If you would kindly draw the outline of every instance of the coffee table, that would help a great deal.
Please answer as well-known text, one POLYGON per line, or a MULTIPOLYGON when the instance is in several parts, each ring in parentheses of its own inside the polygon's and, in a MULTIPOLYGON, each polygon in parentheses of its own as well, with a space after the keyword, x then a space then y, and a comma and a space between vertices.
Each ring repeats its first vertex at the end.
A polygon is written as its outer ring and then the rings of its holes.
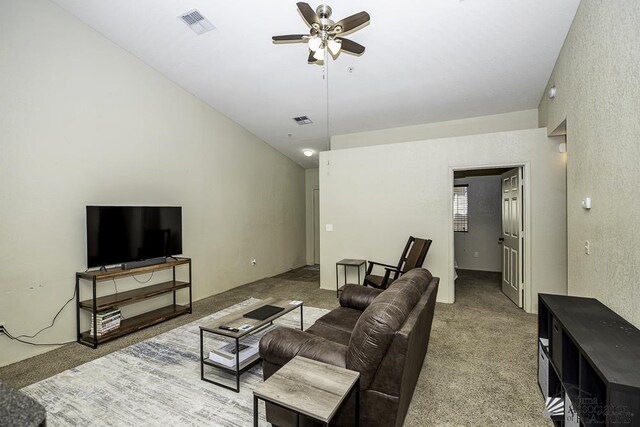
POLYGON ((258 427, 258 399, 295 412, 297 416, 297 426, 301 414, 320 422, 324 426, 328 426, 335 414, 351 393, 355 393, 355 413, 354 426, 359 426, 359 410, 360 400, 359 379, 361 373, 299 356, 296 356, 254 390, 254 426, 258 427))
POLYGON ((240 391, 240 375, 262 360, 258 352, 241 361, 239 351, 242 339, 254 334, 272 325, 274 320, 298 308, 300 309, 300 328, 303 329, 303 301, 279 300, 272 298, 268 298, 224 316, 200 327, 200 352, 201 380, 238 392, 240 391), (228 367, 209 358, 204 352, 204 333, 214 335, 218 338, 231 339, 235 344, 235 363, 228 367), (205 377, 205 365, 217 368, 234 375, 236 384, 235 388, 221 382, 205 377), (266 305, 270 305, 283 308, 283 310, 263 320, 259 320, 245 317, 243 315, 266 305), (241 330, 237 332, 220 329, 221 325, 239 329, 242 325, 249 325, 251 329, 241 330))

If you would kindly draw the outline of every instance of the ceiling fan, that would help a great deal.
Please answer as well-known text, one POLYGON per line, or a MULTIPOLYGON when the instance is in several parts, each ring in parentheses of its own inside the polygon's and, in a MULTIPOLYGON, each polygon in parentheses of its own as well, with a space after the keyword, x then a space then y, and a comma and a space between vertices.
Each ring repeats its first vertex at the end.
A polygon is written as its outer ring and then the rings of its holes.
POLYGON ((331 20, 332 9, 327 5, 319 5, 315 12, 308 3, 298 2, 297 7, 307 25, 311 28, 308 35, 304 34, 272 36, 273 42, 307 42, 310 50, 308 62, 313 63, 324 60, 325 49, 335 58, 342 51, 356 55, 363 55, 365 47, 351 40, 341 37, 359 29, 370 21, 369 13, 363 11, 336 22, 331 20))

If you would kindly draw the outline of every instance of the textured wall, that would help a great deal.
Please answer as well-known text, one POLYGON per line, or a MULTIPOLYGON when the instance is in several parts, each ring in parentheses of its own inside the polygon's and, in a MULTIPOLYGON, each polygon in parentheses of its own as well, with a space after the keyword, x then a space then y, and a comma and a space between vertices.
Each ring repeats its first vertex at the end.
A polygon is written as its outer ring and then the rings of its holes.
POLYGON ((537 127, 538 111, 535 109, 486 116, 474 117, 463 119, 394 128, 335 136, 331 137, 331 150, 386 144, 393 142, 405 142, 450 137, 529 129, 537 127))
POLYGON ((531 268, 526 279, 530 285, 525 295, 527 311, 537 311, 537 292, 566 293, 565 165, 563 156, 557 150, 558 138, 547 138, 545 128, 392 144, 322 152, 320 156, 321 288, 336 289, 335 263, 343 258, 358 258, 390 263, 396 263, 409 235, 429 237, 433 242, 424 265, 441 279, 437 300, 444 302, 454 302, 453 262, 454 248, 452 208, 453 169, 460 170, 481 167, 526 164, 529 175, 529 211, 524 215, 530 226, 526 231, 530 237, 525 256, 531 256, 531 268), (333 224, 333 231, 327 232, 324 224, 333 224))
POLYGON ((636 0, 599 1, 583 0, 579 8, 547 87, 556 85, 558 96, 550 102, 544 95, 539 108, 540 126, 547 126, 550 133, 566 118, 568 154, 567 174, 568 232, 568 289, 570 294, 597 298, 631 322, 640 328, 640 286, 638 282, 640 274, 640 203, 637 186, 640 181, 640 2, 636 0), (589 212, 581 208, 581 200, 586 196, 592 197, 593 207, 589 212), (583 247, 586 240, 591 243, 591 255, 585 255, 583 247))
POLYGON ((456 179, 454 184, 468 184, 468 232, 454 232, 455 257, 459 268, 484 271, 502 271, 501 247, 498 243, 498 239, 501 235, 501 200, 502 192, 500 176, 481 176, 456 179), (478 257, 474 256, 474 252, 478 252, 478 257))
MULTIPOLYGON (((30 334, 48 325, 74 290, 74 272, 86 269, 85 204, 145 205, 179 205, 183 207, 183 253, 193 258, 194 298, 202 298, 248 282, 304 264, 304 170, 253 135, 162 76, 49 1, 0 1, 0 257, 0 318, 14 334, 30 334), (252 257, 258 258, 256 267, 249 264, 252 257)), ((75 340, 75 311, 72 303, 61 314, 54 327, 37 337, 41 343, 75 340)), ((29 347, 0 336, 0 365, 46 351, 48 347, 29 347)), ((132 280, 117 280, 121 292, 137 284, 132 280)), ((109 282, 100 287, 101 292, 113 293, 113 284, 109 282)))

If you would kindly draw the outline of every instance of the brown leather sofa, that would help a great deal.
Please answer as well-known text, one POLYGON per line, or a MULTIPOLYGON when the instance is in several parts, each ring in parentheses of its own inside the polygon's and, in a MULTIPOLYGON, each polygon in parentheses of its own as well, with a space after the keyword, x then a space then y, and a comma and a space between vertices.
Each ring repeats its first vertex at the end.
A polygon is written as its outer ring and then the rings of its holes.
MULTIPOLYGON (((263 359, 263 374, 265 380, 297 355, 361 372, 360 387, 361 393, 360 416, 360 426, 401 426, 404 421, 427 350, 434 310, 439 278, 433 277, 427 269, 417 268, 406 273, 385 290, 374 289, 352 284, 346 286, 340 298, 340 306, 326 314, 305 331, 287 328, 278 328, 266 334, 260 341, 260 354, 263 359)), ((295 415, 285 409, 267 404, 267 420, 274 425, 283 427, 296 425, 295 415)), ((354 395, 347 402, 333 420, 331 426, 353 425, 354 395)), ((312 426, 316 424, 302 416, 299 423, 303 426, 312 426)))

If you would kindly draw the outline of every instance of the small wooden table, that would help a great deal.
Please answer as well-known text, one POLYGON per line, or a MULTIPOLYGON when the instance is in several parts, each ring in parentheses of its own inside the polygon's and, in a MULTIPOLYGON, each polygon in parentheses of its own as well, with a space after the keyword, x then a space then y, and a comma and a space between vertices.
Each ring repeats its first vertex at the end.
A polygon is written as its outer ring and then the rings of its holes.
POLYGON ((236 392, 240 392, 240 374, 244 372, 253 366, 261 360, 259 354, 257 353, 243 361, 239 360, 240 353, 239 348, 241 339, 246 336, 253 334, 272 324, 274 320, 290 312, 295 309, 300 308, 300 328, 303 329, 303 301, 279 300, 272 298, 268 298, 261 301, 217 319, 210 323, 200 327, 200 340, 201 380, 212 383, 236 392), (214 361, 205 356, 204 351, 204 332, 235 339, 235 352, 236 358, 234 367, 229 367, 214 361), (204 370, 204 365, 215 367, 235 374, 236 385, 234 389, 228 385, 205 377, 204 370), (245 314, 257 309, 266 305, 270 305, 283 308, 283 310, 263 320, 260 320, 244 317, 245 314), (234 328, 239 328, 244 325, 251 325, 251 329, 236 332, 220 329, 222 325, 234 328))
POLYGON ((364 266, 364 270, 366 274, 366 260, 358 259, 342 259, 336 263, 336 296, 339 297, 339 293, 340 289, 339 286, 339 282, 338 267, 343 265, 344 275, 344 282, 343 286, 347 284, 347 267, 356 267, 358 272, 358 285, 361 281, 360 270, 360 266, 364 266))
POLYGON ((254 427, 258 427, 258 399, 295 412, 298 426, 300 414, 304 415, 320 422, 324 426, 328 426, 337 411, 353 390, 355 394, 355 426, 359 426, 359 414, 360 398, 359 381, 360 373, 354 371, 298 356, 296 356, 263 383, 254 390, 254 427))

